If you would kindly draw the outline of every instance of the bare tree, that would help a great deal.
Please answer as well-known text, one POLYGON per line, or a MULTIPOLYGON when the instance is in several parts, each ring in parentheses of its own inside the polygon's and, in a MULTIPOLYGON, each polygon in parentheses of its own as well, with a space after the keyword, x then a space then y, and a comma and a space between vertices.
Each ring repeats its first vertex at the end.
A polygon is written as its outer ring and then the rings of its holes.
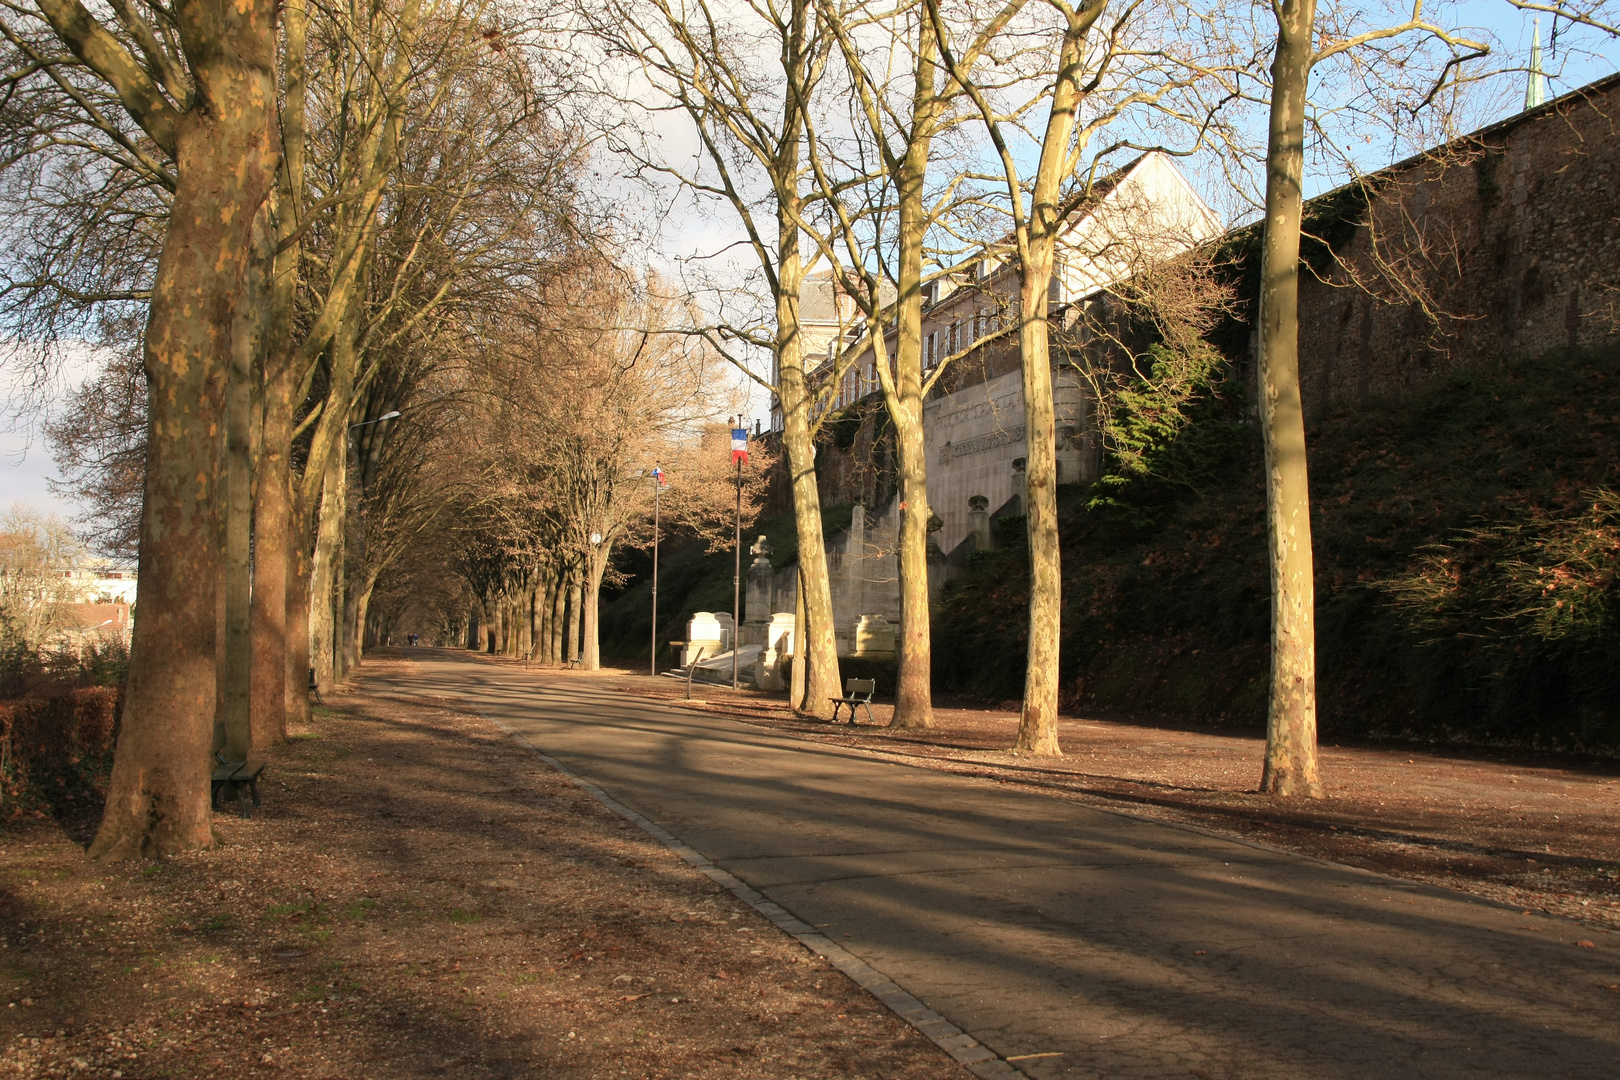
MULTIPOLYGON (((925 282, 939 272, 929 272, 931 235, 954 207, 967 166, 949 169, 943 181, 930 175, 937 143, 959 128, 966 97, 944 61, 935 25, 923 4, 905 0, 892 6, 861 1, 843 6, 824 0, 816 8, 836 42, 850 96, 849 149, 840 151, 827 132, 813 132, 808 146, 819 204, 825 211, 820 229, 813 229, 843 288, 861 307, 868 370, 880 388, 895 432, 901 508, 898 553, 901 600, 898 685, 892 727, 932 727, 927 541, 929 516, 922 402, 946 369, 944 364, 925 372, 921 329, 925 282), (894 304, 884 304, 887 288, 894 289, 894 304), (893 356, 887 333, 893 327, 893 356)), ((968 70, 1024 7, 1024 0, 1010 0, 985 21, 962 48, 961 63, 968 70)))
MULTIPOLYGON (((476 427, 486 438, 481 479, 490 507, 505 522, 507 564, 499 579, 501 590, 522 598, 532 611, 540 552, 549 550, 582 573, 580 660, 587 671, 600 667, 596 602, 617 545, 638 543, 651 523, 651 468, 661 462, 674 478, 665 507, 670 519, 713 533, 716 519, 730 519, 731 485, 718 483, 720 473, 729 478, 730 455, 702 445, 701 431, 737 399, 718 368, 721 359, 700 339, 677 332, 691 314, 656 294, 656 278, 643 289, 609 266, 583 266, 569 278, 566 295, 553 294, 517 325, 483 377, 488 390, 487 416, 476 427)), ((769 462, 761 458, 750 462, 746 511, 751 519, 769 462)))
POLYGON ((100 859, 156 854, 210 845, 206 760, 214 701, 217 453, 214 434, 222 415, 225 373, 252 224, 270 186, 279 151, 273 132, 275 11, 269 0, 249 0, 226 9, 194 5, 118 4, 105 22, 75 0, 41 0, 33 7, 12 6, 1 20, 7 41, 26 57, 27 76, 52 80, 91 127, 116 144, 130 167, 161 177, 174 194, 161 256, 155 269, 143 348, 150 407, 141 551, 142 613, 134 632, 128 692, 106 812, 91 852, 100 859), (135 139, 103 107, 113 101, 140 127, 135 139), (99 99, 75 93, 85 74, 99 81, 99 99), (48 24, 55 41, 38 31, 48 24))
POLYGON ((72 586, 62 571, 71 567, 83 550, 65 521, 14 505, 0 520, 0 640, 0 646, 37 652, 64 623, 67 605, 75 599, 72 586))
POLYGON ((1281 0, 1272 6, 1277 29, 1270 79, 1264 225, 1259 306, 1259 361, 1260 407, 1266 459, 1268 535, 1272 590, 1272 665, 1267 720, 1267 748, 1260 790, 1277 795, 1320 796, 1321 788, 1317 763, 1314 631, 1314 582, 1304 421, 1300 395, 1298 352, 1298 298, 1308 85, 1311 70, 1328 59, 1371 44, 1410 35, 1424 35, 1444 45, 1451 56, 1441 70, 1440 79, 1470 55, 1484 55, 1486 45, 1459 36, 1423 18, 1421 2, 1402 23, 1319 39, 1315 0, 1281 0))
POLYGON ((114 348, 106 368, 71 392, 64 407, 47 421, 46 434, 55 464, 63 475, 50 483, 55 493, 69 496, 87 509, 76 521, 87 544, 103 556, 130 562, 138 555, 147 422, 146 385, 137 347, 114 348))
POLYGON ((840 687, 831 595, 814 458, 814 436, 839 380, 812 381, 809 373, 815 361, 807 349, 800 320, 801 293, 818 253, 804 250, 807 111, 825 70, 830 42, 810 0, 769 1, 720 12, 704 0, 682 5, 655 0, 649 16, 644 6, 613 4, 601 18, 587 11, 586 20, 611 55, 632 59, 635 73, 659 94, 658 113, 667 106, 685 115, 700 141, 700 155, 692 168, 681 167, 626 139, 618 147, 641 171, 674 180, 686 193, 727 206, 736 218, 769 296, 765 318, 751 319, 727 314, 736 304, 722 304, 719 323, 700 319, 700 330, 747 376, 772 393, 782 412, 782 438, 790 480, 806 611, 805 644, 809 670, 802 697, 792 705, 810 715, 827 717, 840 687), (771 357, 769 375, 749 361, 755 351, 771 357))
MULTIPOLYGON (((994 261, 1010 257, 1020 287, 1015 307, 1025 415, 1025 506, 1031 574, 1028 646, 1023 710, 1015 751, 1058 755, 1057 724, 1061 586, 1060 548, 1057 530, 1057 440, 1049 309, 1059 260, 1076 264, 1077 277, 1105 290, 1122 280, 1145 281, 1153 263, 1206 238, 1215 225, 1194 201, 1132 190, 1129 168, 1108 169, 1108 159, 1123 152, 1163 151, 1161 144, 1143 142, 1142 135, 1180 134, 1183 154, 1198 149, 1213 109, 1200 102, 1199 84, 1213 81, 1218 92, 1231 82, 1180 23, 1180 8, 1143 3, 1126 4, 1110 14, 1106 0, 1071 5, 1065 0, 1047 0, 1028 11, 1013 44, 995 43, 979 72, 958 61, 950 27, 938 0, 926 0, 946 65, 980 114, 1001 169, 994 206, 1003 209, 1011 229, 994 231, 986 250, 994 261), (1027 149, 1039 149, 1033 176, 1024 179, 1019 160, 1027 149), (1076 235, 1072 217, 1084 206, 1093 214, 1083 235, 1076 235), (1044 128, 1033 131, 1025 117, 1039 116, 1039 103, 1047 103, 1044 128), (1177 49, 1166 49, 1163 42, 1179 38, 1177 49)), ((1107 381, 1088 371, 1095 392, 1107 381)))

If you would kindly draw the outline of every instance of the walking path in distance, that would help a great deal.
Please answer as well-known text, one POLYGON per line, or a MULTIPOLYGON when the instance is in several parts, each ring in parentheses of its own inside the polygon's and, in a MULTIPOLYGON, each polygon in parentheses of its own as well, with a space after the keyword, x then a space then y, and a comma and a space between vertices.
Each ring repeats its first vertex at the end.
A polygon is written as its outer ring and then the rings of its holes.
POLYGON ((1620 1058, 1620 945, 1613 934, 1359 871, 968 778, 878 760, 836 747, 793 740, 727 719, 628 698, 586 678, 531 674, 449 651, 412 650, 421 674, 375 681, 375 691, 455 696, 502 723, 878 969, 1030 1077, 1374 1078, 1616 1077, 1620 1058))

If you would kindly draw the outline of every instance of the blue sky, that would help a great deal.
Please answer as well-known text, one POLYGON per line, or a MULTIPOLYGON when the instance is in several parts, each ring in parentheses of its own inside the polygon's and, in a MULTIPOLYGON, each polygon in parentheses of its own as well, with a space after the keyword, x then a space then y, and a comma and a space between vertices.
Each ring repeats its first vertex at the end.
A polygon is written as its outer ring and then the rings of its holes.
POLYGON ((78 511, 76 505, 51 495, 46 483, 46 476, 55 476, 55 469, 43 440, 33 439, 32 446, 24 434, 14 431, 0 430, 0 511, 19 504, 47 513, 56 513, 68 518, 78 511))

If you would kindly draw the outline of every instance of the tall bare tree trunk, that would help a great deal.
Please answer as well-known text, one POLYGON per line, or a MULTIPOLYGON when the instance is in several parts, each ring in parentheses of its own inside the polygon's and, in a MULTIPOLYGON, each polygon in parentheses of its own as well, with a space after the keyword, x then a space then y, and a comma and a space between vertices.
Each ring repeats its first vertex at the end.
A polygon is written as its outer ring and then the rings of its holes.
POLYGON ((301 250, 298 214, 303 192, 307 142, 305 129, 307 12, 304 0, 287 0, 284 7, 282 64, 284 91, 281 119, 282 156, 276 189, 271 198, 277 244, 268 298, 271 308, 263 357, 261 444, 255 488, 255 586, 251 602, 251 729, 253 745, 263 747, 285 742, 290 709, 300 721, 307 719, 307 663, 299 659, 307 649, 292 647, 297 635, 289 636, 289 597, 299 577, 301 513, 295 511, 291 447, 301 387, 300 357, 292 339, 301 250))
POLYGON ((1021 226, 1020 356, 1026 427, 1025 505, 1030 563, 1030 598, 1025 691, 1016 751, 1041 755, 1061 755, 1057 731, 1062 596, 1061 551, 1057 525, 1055 411, 1049 337, 1049 297, 1055 269, 1055 250, 1064 229, 1063 199, 1076 163, 1071 145, 1084 90, 1080 83, 1085 38, 1106 7, 1106 0, 1090 0, 1065 13, 1066 23, 1028 216, 1021 226))
POLYGON ((292 409, 285 407, 286 389, 273 380, 267 385, 259 473, 255 486, 254 587, 251 599, 251 738, 254 746, 266 747, 286 740, 288 683, 291 663, 288 652, 286 599, 294 545, 291 499, 292 478, 288 453, 292 424, 292 409))
POLYGON ((314 669, 317 689, 322 696, 331 693, 335 682, 334 657, 336 642, 333 616, 335 596, 340 569, 341 531, 344 518, 343 505, 343 490, 346 484, 346 455, 340 445, 333 448, 334 460, 327 470, 319 506, 316 511, 316 540, 312 568, 309 607, 310 664, 314 669))
POLYGON ((300 484, 291 484, 291 490, 288 574, 286 582, 286 723, 308 724, 312 717, 309 689, 311 664, 309 618, 313 568, 312 525, 303 501, 300 484))
POLYGON ((562 664, 565 660, 564 645, 567 609, 566 567, 558 566, 553 583, 552 612, 547 659, 551 664, 562 664))
POLYGON ((567 660, 572 661, 582 660, 582 630, 583 626, 581 565, 577 561, 570 571, 568 598, 570 628, 570 637, 567 660))
POLYGON ((548 655, 553 602, 554 576, 551 569, 547 568, 542 573, 534 597, 535 606, 532 651, 531 659, 543 663, 549 660, 548 655))
POLYGON ((601 665, 599 633, 599 598, 601 583, 610 554, 611 548, 608 541, 595 546, 585 561, 586 580, 583 601, 583 638, 582 669, 587 670, 599 670, 601 665))
POLYGON ((273 256, 268 212, 261 208, 252 231, 252 251, 245 267, 243 288, 238 298, 226 393, 224 596, 223 734, 225 759, 245 762, 252 747, 251 718, 251 622, 254 447, 252 441, 256 391, 260 382, 261 354, 270 313, 268 288, 273 256))
POLYGON ((358 669, 364 652, 366 625, 369 608, 369 603, 375 584, 375 577, 368 575, 363 588, 359 588, 351 600, 348 618, 349 625, 348 638, 350 642, 348 668, 351 672, 358 669))
POLYGON ((1269 546, 1272 593, 1272 660, 1265 761, 1260 791, 1277 795, 1319 797, 1314 646, 1314 582, 1306 449, 1299 379, 1298 332, 1298 293, 1305 107, 1309 72, 1313 58, 1314 0, 1284 0, 1276 10, 1278 26, 1268 140, 1266 207, 1259 304, 1260 338, 1260 406, 1265 449, 1269 546))
MULTIPOLYGON (((181 4, 178 13, 200 105, 171 121, 178 184, 154 281, 143 348, 149 400, 148 436, 139 561, 140 614, 133 633, 129 682, 105 811, 89 854, 98 859, 149 857, 211 845, 209 762, 215 695, 217 540, 217 450, 237 297, 241 291, 252 226, 272 180, 279 153, 273 133, 274 6, 262 0, 246 0, 216 10, 181 4)), ((46 11, 63 39, 84 46, 76 12, 52 3, 46 11)))
MULTIPOLYGON (((1015 752, 1060 755, 1057 727, 1061 618, 1061 555, 1057 528, 1055 414, 1050 354, 1049 299, 1055 268, 1055 253, 1067 216, 1063 204, 1078 163, 1083 142, 1074 138, 1078 112, 1086 94, 1083 65, 1085 39, 1107 5, 1107 0, 1085 0, 1076 6, 1056 5, 1065 21, 1052 81, 1050 107, 1027 213, 1018 162, 1005 137, 1001 119, 977 83, 972 69, 942 48, 954 80, 972 97, 1002 162, 1016 244, 1020 280, 1019 319, 1020 360, 1026 425, 1025 502, 1030 569, 1030 594, 1024 701, 1015 752)), ((942 41, 946 40, 938 0, 926 0, 930 23, 942 41)))
POLYGON ((363 570, 358 578, 352 575, 344 608, 343 650, 345 671, 351 673, 359 667, 365 649, 365 629, 369 602, 378 576, 374 571, 363 570))
POLYGON ((292 521, 287 563, 287 724, 308 724, 309 716, 309 589, 313 588, 314 556, 313 528, 298 484, 292 484, 292 500, 288 520, 292 521))
POLYGON ((895 423, 899 489, 901 504, 898 560, 900 583, 899 671, 893 726, 904 729, 920 729, 933 727, 931 699, 931 645, 927 553, 927 524, 931 513, 927 497, 927 481, 919 371, 911 374, 901 371, 899 411, 906 419, 895 423))
POLYGON ((536 586, 531 575, 526 581, 518 596, 519 636, 519 657, 527 661, 532 658, 532 652, 537 605, 535 601, 536 586))
POLYGON ((776 343, 779 395, 783 416, 783 442, 789 470, 798 545, 801 596, 807 612, 801 623, 805 637, 798 647, 809 665, 805 689, 795 707, 807 715, 828 719, 831 715, 831 699, 842 697, 829 576, 811 429, 811 397, 806 386, 804 353, 800 334, 799 305, 803 279, 796 224, 784 218, 780 232, 779 285, 776 299, 778 335, 776 343))
POLYGON ((1025 691, 1015 752, 1043 755, 1061 755, 1057 732, 1061 598, 1061 559, 1057 520, 1056 487, 1055 408, 1049 354, 1047 302, 1053 263, 1053 244, 1047 243, 1031 250, 1031 262, 1021 283, 1020 347, 1026 430, 1025 506, 1030 564, 1030 592, 1025 691))
MULTIPOLYGON (((927 469, 922 426, 922 261, 929 221, 925 186, 934 122, 940 107, 935 91, 938 81, 937 44, 930 23, 919 19, 911 135, 895 176, 897 207, 897 315, 892 377, 882 379, 886 408, 894 426, 901 509, 899 545, 900 606, 899 671, 892 727, 917 730, 933 726, 931 699, 931 640, 927 564, 927 524, 931 513, 927 496, 927 469)), ((883 330, 880 324, 872 326, 875 360, 881 365, 889 362, 879 347, 883 330)))
POLYGON ((350 479, 348 438, 346 429, 339 444, 341 466, 338 485, 335 489, 339 503, 333 507, 335 520, 334 547, 332 554, 333 587, 330 604, 332 681, 334 686, 342 684, 347 677, 343 639, 349 592, 348 544, 349 522, 349 487, 350 479))

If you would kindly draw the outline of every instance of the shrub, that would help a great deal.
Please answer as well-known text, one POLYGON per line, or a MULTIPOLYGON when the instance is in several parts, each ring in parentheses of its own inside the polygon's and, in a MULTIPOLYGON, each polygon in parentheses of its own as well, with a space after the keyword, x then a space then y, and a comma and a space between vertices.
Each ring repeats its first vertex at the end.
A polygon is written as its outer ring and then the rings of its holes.
POLYGON ((102 794, 110 769, 122 706, 122 691, 109 687, 90 687, 0 702, 0 820, 15 819, 32 810, 46 808, 57 814, 94 802, 102 794))

